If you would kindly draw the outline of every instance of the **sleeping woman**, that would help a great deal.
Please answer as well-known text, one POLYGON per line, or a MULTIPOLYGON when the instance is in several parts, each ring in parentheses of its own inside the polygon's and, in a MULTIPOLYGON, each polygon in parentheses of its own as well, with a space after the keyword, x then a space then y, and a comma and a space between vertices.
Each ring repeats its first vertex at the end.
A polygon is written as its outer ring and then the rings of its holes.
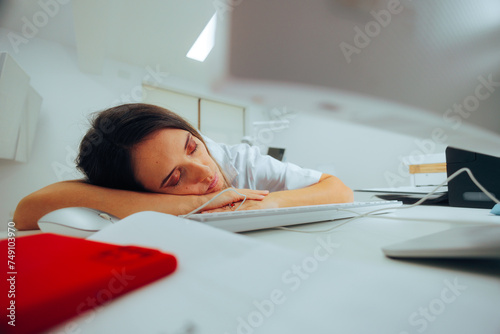
MULTIPOLYGON (((43 215, 60 208, 76 206, 87 207, 110 213, 120 218, 142 211, 155 211, 176 215, 186 214, 204 204, 229 186, 247 197, 239 210, 248 210, 320 204, 352 202, 353 192, 336 177, 313 170, 301 168, 291 163, 284 163, 265 155, 261 155, 258 148, 243 144, 231 146, 217 143, 199 133, 182 118, 169 110, 150 104, 124 104, 98 113, 80 144, 77 166, 85 176, 85 180, 76 180, 54 183, 27 196, 19 202, 14 215, 15 226, 20 230, 37 229, 37 222, 43 215)), ((226 191, 202 210, 210 212, 233 210, 245 198, 233 191, 226 191)))

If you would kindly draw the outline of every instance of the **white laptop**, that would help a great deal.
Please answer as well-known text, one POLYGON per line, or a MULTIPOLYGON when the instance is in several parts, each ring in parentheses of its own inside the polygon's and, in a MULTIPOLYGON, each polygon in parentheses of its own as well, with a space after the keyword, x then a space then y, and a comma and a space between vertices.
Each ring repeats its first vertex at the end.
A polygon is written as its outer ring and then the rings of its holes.
POLYGON ((381 248, 386 256, 396 258, 495 258, 500 259, 500 225, 484 225, 480 226, 466 226, 454 227, 448 230, 417 238, 381 248))

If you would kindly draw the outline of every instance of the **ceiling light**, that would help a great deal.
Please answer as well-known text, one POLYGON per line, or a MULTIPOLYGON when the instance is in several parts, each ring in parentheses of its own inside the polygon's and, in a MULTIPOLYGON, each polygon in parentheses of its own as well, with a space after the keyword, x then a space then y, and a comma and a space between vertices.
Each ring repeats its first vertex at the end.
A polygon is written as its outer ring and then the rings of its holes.
POLYGON ((217 18, 217 14, 214 14, 197 39, 187 54, 186 57, 202 62, 204 61, 211 51, 214 45, 217 18))

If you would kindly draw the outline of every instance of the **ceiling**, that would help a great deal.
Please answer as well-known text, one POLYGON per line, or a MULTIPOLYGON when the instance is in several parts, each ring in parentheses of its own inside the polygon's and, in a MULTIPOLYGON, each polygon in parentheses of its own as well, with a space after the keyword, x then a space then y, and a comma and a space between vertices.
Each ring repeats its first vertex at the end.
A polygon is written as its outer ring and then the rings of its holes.
MULTIPOLYGON (((140 1, 124 0, 62 0, 44 1, 22 0, 6 0, 2 9, 0 25, 13 31, 22 32, 26 25, 26 20, 32 22, 44 16, 40 12, 47 12, 48 21, 37 31, 37 37, 55 41, 77 49, 81 69, 90 73, 100 73, 105 59, 110 59, 145 68, 149 66, 196 82, 205 83, 209 81, 214 70, 215 63, 219 63, 216 55, 221 46, 217 44, 213 52, 204 63, 186 58, 186 54, 216 10, 212 0, 144 0, 140 1), (44 2, 51 5, 43 6, 44 2)), ((223 31, 219 28, 219 36, 223 31)))
MULTIPOLYGON (((145 68, 149 66, 202 85, 207 85, 224 72, 224 66, 230 63, 232 73, 248 78, 285 81, 328 87, 340 92, 349 91, 429 110, 436 111, 439 115, 472 94, 479 83, 478 77, 492 75, 495 82, 500 82, 500 0, 401 0, 404 10, 391 18, 391 22, 372 38, 369 45, 352 54, 349 62, 339 46, 344 42, 356 47, 356 28, 365 29, 367 23, 375 20, 370 11, 386 10, 393 0, 237 0, 56 0, 48 1, 20 0, 4 0, 0 18, 0 25, 14 31, 22 32, 27 21, 32 21, 44 11, 50 17, 36 35, 77 49, 81 69, 90 73, 100 73, 105 59, 111 59, 145 68), (186 53, 217 10, 218 16, 217 39, 213 51, 204 63, 186 58, 186 53), (227 55, 225 50, 230 40, 231 55, 227 55)), ((500 88, 469 117, 469 121, 481 113, 481 126, 500 133, 500 88)), ((335 99, 321 101, 330 109, 336 109, 335 99)))
MULTIPOLYGON (((0 15, 0 25, 14 31, 21 32, 27 20, 33 22, 38 12, 47 12, 50 19, 37 31, 37 36, 77 48, 82 69, 99 74, 104 59, 108 58, 142 67, 158 66, 170 73, 199 82, 209 82, 216 71, 221 71, 220 63, 225 54, 225 39, 231 13, 238 15, 238 20, 250 20, 245 37, 239 44, 247 44, 246 55, 236 55, 252 65, 252 70, 261 71, 251 74, 256 77, 282 70, 293 60, 294 69, 281 76, 285 80, 308 82, 370 94, 399 99, 416 105, 421 97, 413 92, 432 81, 440 85, 449 84, 444 80, 454 80, 453 84, 463 85, 463 81, 500 64, 500 0, 431 0, 423 1, 401 0, 405 7, 403 13, 393 16, 391 24, 368 47, 358 54, 352 54, 353 64, 348 64, 340 52, 339 44, 345 42, 354 46, 355 26, 362 27, 373 18, 368 11, 386 9, 389 0, 321 0, 309 1, 291 0, 287 1, 181 0, 63 0, 42 1, 24 0, 4 0, 0 15), (213 51, 203 64, 184 56, 217 9, 218 15, 218 40, 213 51), (330 20, 329 35, 310 34, 325 19, 330 20), (330 68, 311 71, 316 61, 326 56, 331 64, 330 68), (296 40, 277 40, 283 28, 297 35, 285 35, 296 40), (388 93, 406 83, 412 88, 395 94, 388 93), (272 52, 286 56, 282 63, 273 62, 272 52), (402 71, 400 75, 395 74, 394 67, 402 71), (323 3, 330 3, 326 11, 323 3), (259 43, 266 48, 255 48, 259 43), (304 45, 301 51, 297 45, 304 45)), ((454 97, 446 89, 441 92, 454 97)))
POLYGON ((254 0, 244 1, 233 11, 229 45, 231 81, 226 89, 235 93, 240 91, 268 104, 286 103, 304 110, 323 109, 338 118, 347 119, 370 126, 426 138, 446 128, 447 136, 466 146, 472 134, 488 139, 499 151, 500 135, 500 0, 313 0, 254 0))

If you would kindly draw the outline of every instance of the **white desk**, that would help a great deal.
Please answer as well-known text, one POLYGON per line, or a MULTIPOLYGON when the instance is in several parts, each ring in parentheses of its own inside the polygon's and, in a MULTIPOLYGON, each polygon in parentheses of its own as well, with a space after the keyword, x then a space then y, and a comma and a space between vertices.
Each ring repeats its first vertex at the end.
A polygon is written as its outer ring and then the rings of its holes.
MULTIPOLYGON (((383 246, 458 226, 477 224, 500 224, 500 216, 491 216, 487 210, 423 206, 399 211, 383 217, 358 219, 326 234, 306 234, 273 229, 244 233, 242 238, 230 242, 220 239, 219 231, 210 232, 210 228, 203 232, 203 240, 214 240, 214 248, 199 249, 202 239, 192 238, 187 234, 168 241, 176 250, 181 265, 177 273, 145 288, 127 295, 104 307, 90 317, 84 315, 58 327, 54 333, 68 332, 67 327, 76 325, 80 333, 107 333, 111 332, 136 333, 140 328, 143 333, 325 333, 493 333, 500 334, 500 260, 465 260, 393 260, 385 257, 381 250, 383 246), (277 290, 286 293, 277 298, 270 316, 255 317, 259 309, 257 305, 277 290), (233 250, 237 250, 231 261, 221 267, 217 256, 223 253, 233 255, 233 250), (189 266, 194 262, 205 266, 201 274, 189 266), (251 264, 244 259, 261 258, 263 263, 251 264), (255 239, 267 246, 253 250, 255 239), (279 246, 279 251, 272 250, 272 245, 279 246), (254 321, 255 326, 250 326, 248 321, 254 321)), ((164 238, 138 228, 132 235, 122 239, 124 243, 155 239, 150 246, 159 246, 164 238)), ((326 222, 295 227, 306 230, 324 229, 334 226, 336 222, 326 222)), ((144 224, 144 215, 134 220, 133 215, 128 223, 144 224)), ((116 236, 101 233, 99 240, 115 240, 116 236)))
MULTIPOLYGON (((455 226, 465 226, 495 224, 500 224, 500 216, 489 215, 489 210, 482 209, 456 208, 437 206, 421 206, 412 208, 397 210, 390 214, 373 217, 358 219, 341 226, 325 234, 305 234, 274 229, 249 232, 244 233, 244 235, 281 246, 308 253, 311 249, 318 235, 330 235, 335 242, 341 244, 336 254, 343 259, 356 260, 372 263, 394 264, 394 260, 386 258, 382 252, 381 247, 414 238, 449 229, 455 226)), ((306 231, 325 230, 335 226, 337 222, 327 222, 296 226, 292 228, 306 231)))

